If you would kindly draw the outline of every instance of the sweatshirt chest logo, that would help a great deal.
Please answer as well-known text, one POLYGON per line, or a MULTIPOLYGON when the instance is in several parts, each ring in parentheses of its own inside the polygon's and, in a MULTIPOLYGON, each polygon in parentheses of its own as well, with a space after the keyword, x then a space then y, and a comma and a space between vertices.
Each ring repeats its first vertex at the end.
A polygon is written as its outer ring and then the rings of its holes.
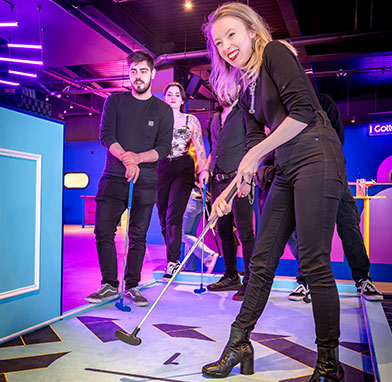
POLYGON ((148 126, 153 127, 154 125, 154 121, 150 121, 152 120, 148 121, 148 126))

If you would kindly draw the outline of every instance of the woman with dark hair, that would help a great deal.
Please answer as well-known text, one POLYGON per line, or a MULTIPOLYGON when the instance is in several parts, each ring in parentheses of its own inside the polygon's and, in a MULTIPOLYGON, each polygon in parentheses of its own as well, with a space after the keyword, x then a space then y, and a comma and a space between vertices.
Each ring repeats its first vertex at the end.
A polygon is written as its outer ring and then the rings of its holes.
POLYGON ((199 121, 194 115, 184 113, 184 106, 186 99, 185 92, 181 84, 174 82, 167 85, 164 90, 164 101, 172 107, 174 116, 173 136, 170 154, 165 158, 160 160, 158 164, 157 204, 162 233, 166 244, 167 262, 167 267, 162 280, 168 281, 178 268, 181 249, 183 216, 193 187, 195 178, 194 173, 194 161, 188 153, 192 142, 195 148, 198 161, 200 168, 204 167, 206 157, 201 128, 199 121))
POLYGON ((278 263, 288 239, 296 226, 298 236, 299 260, 311 292, 318 350, 318 361, 310 382, 335 382, 344 380, 344 373, 338 359, 339 331, 339 298, 330 263, 331 244, 344 177, 344 159, 339 139, 320 105, 310 82, 297 58, 295 49, 285 41, 273 41, 268 27, 262 18, 250 7, 239 3, 227 3, 211 13, 204 28, 212 61, 210 82, 216 94, 227 96, 228 83, 233 81, 240 86, 243 93, 241 104, 247 124, 248 141, 251 147, 240 163, 236 177, 214 203, 213 212, 221 216, 228 213, 232 207, 224 201, 229 189, 236 184, 240 191, 242 182, 250 183, 265 155, 276 149, 276 173, 262 213, 261 222, 254 250, 250 262, 250 277, 240 312, 232 325, 229 341, 220 359, 216 362, 204 366, 202 371, 205 376, 222 378, 227 376, 236 364, 241 363, 241 374, 253 374, 253 350, 249 337, 266 305, 278 263), (260 142, 252 142, 253 135, 263 129, 267 125, 272 133, 260 142))

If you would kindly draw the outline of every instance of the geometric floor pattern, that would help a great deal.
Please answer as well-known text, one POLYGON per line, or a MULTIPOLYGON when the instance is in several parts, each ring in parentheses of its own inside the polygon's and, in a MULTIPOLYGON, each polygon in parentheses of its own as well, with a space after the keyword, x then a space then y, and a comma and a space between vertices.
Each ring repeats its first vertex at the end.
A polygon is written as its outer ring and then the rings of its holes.
MULTIPOLYGON (((228 338, 230 326, 239 310, 240 303, 231 299, 233 292, 194 294, 195 285, 172 284, 140 329, 138 336, 143 342, 137 347, 124 344, 115 338, 114 332, 119 329, 131 333, 147 313, 147 308, 133 306, 131 312, 124 312, 117 309, 112 301, 83 314, 57 322, 48 330, 56 334, 57 341, 53 336, 51 341, 34 340, 28 343, 24 340, 3 345, 0 349, 0 381, 80 382, 119 381, 124 382, 155 381, 198 382, 207 380, 201 374, 202 365, 217 360, 228 338)), ((264 312, 251 336, 255 352, 255 374, 250 376, 241 375, 237 366, 226 380, 233 381, 304 382, 308 380, 316 360, 316 346, 314 342, 314 328, 311 304, 288 301, 287 293, 273 291, 264 312)), ((362 311, 358 297, 341 297, 341 333, 340 358, 346 373, 346 382, 373 381, 372 369, 362 311)), ((160 283, 154 283, 142 291, 151 303, 157 298, 164 285, 160 283)))
POLYGON ((390 327, 390 328, 392 332, 392 294, 384 294, 384 299, 382 302, 383 309, 390 327))

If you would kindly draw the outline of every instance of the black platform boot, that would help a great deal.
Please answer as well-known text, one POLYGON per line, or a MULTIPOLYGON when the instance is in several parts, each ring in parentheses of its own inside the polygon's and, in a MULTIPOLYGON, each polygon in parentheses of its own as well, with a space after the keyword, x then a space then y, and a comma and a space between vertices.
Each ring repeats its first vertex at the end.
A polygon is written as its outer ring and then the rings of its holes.
POLYGON ((315 370, 309 382, 344 382, 344 371, 339 361, 338 352, 338 347, 332 348, 318 346, 318 358, 315 370))
POLYGON ((228 376, 235 365, 240 364, 240 370, 241 374, 250 375, 254 373, 254 350, 252 345, 249 340, 250 331, 243 330, 232 326, 229 340, 219 360, 216 362, 205 365, 202 369, 202 373, 204 376, 218 378, 224 378, 228 376))

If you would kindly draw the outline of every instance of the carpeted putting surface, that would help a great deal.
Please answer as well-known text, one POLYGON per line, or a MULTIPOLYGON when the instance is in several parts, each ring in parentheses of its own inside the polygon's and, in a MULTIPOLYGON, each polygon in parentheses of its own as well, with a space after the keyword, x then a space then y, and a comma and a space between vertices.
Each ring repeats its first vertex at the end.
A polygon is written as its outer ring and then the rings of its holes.
MULTIPOLYGON (((48 327, 4 344, 0 346, 0 381, 80 382, 99 381, 143 382, 154 381, 198 382, 208 380, 201 375, 201 366, 218 359, 228 338, 230 326, 239 310, 240 303, 231 299, 233 292, 194 294, 195 285, 173 284, 142 326, 138 335, 142 340, 141 345, 134 347, 120 342, 113 334, 119 329, 131 333, 147 313, 147 308, 133 307, 130 313, 120 311, 111 302, 88 312, 56 323, 48 327)), ((255 374, 251 376, 240 375, 239 366, 234 368, 227 381, 307 382, 316 360, 312 306, 303 302, 292 302, 287 299, 287 293, 273 291, 266 308, 251 337, 255 352, 255 374)), ((373 381, 372 368, 359 298, 341 295, 341 335, 340 358, 346 371, 346 382, 373 381)), ((160 283, 156 283, 142 290, 152 304, 164 286, 160 283)))

